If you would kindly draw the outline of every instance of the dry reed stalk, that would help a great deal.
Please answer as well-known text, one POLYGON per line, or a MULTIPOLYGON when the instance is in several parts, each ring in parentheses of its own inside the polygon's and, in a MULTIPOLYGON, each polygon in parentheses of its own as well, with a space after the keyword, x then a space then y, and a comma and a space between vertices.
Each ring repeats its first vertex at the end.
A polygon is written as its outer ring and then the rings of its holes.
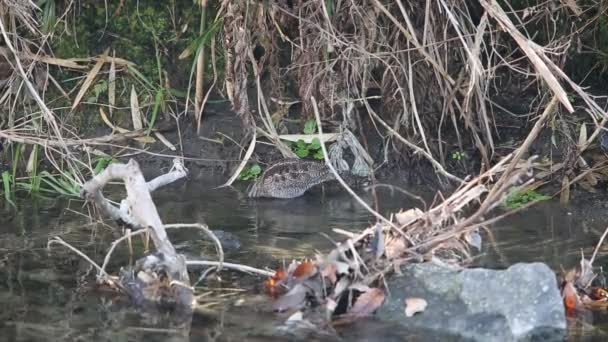
MULTIPOLYGON (((196 61, 195 105, 195 109, 197 126, 197 133, 201 132, 200 131, 201 123, 204 106, 203 97, 204 90, 203 85, 205 73, 205 52, 206 54, 205 44, 201 45, 196 61)), ((201 18, 200 29, 199 34, 202 35, 206 28, 207 4, 207 0, 200 0, 201 14, 201 18)))

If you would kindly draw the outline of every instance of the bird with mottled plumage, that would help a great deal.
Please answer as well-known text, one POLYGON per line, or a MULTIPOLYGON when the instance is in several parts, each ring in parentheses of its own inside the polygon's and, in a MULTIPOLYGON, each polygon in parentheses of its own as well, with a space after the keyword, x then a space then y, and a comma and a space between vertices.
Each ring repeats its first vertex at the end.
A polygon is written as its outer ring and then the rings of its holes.
MULTIPOLYGON (((280 198, 286 199, 298 197, 302 195, 311 188, 322 183, 336 179, 329 167, 323 161, 295 159, 285 159, 277 162, 265 170, 259 178, 253 184, 248 193, 249 197, 257 197, 280 198)), ((345 178, 351 178, 348 174, 345 178)))

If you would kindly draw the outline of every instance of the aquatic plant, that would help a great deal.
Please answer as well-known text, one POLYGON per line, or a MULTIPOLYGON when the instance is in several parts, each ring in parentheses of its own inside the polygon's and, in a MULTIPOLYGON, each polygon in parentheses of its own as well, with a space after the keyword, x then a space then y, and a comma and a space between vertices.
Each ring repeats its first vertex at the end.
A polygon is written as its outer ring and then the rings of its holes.
POLYGON ((256 178, 261 174, 262 170, 259 164, 255 164, 251 165, 243 170, 239 175, 238 179, 244 181, 252 180, 256 178))
POLYGON ((292 147, 296 155, 301 158, 305 158, 310 156, 315 159, 319 160, 323 160, 323 153, 321 149, 321 144, 318 138, 313 138, 311 143, 306 143, 304 140, 300 139, 296 142, 292 143, 292 147))
POLYGON ((505 200, 503 206, 510 209, 518 209, 531 202, 546 201, 551 199, 553 197, 542 194, 535 190, 531 189, 524 191, 515 191, 509 194, 505 200))

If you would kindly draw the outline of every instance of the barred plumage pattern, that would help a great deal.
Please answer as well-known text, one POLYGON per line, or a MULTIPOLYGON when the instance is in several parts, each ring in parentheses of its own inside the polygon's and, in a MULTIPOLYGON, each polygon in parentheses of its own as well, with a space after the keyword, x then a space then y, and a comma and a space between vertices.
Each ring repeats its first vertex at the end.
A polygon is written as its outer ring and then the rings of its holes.
MULTIPOLYGON (((285 199, 299 197, 316 185, 335 179, 334 175, 324 162, 311 160, 293 159, 284 159, 276 163, 264 171, 257 181, 253 184, 248 193, 249 197, 258 197, 281 198, 285 199)), ((344 176, 350 178, 349 174, 344 176)))

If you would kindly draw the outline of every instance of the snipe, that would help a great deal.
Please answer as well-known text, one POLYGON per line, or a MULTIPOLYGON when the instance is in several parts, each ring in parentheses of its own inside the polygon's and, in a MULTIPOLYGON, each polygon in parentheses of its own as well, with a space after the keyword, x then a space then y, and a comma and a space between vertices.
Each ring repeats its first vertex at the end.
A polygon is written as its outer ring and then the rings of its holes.
MULTIPOLYGON (((324 162, 311 160, 293 159, 285 159, 279 161, 265 170, 255 183, 253 184, 248 193, 249 197, 258 197, 281 198, 285 199, 298 197, 302 195, 311 188, 322 183, 336 179, 331 170, 326 166, 324 162)), ((347 174, 347 178, 351 178, 347 174)))

